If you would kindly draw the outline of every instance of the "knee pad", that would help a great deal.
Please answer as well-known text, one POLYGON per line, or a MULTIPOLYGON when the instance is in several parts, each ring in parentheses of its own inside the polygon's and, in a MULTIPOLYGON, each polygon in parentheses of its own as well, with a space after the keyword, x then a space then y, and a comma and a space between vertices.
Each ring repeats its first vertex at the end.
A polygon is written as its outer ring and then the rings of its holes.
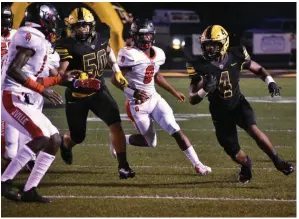
POLYGON ((163 115, 159 122, 160 126, 167 132, 171 135, 179 131, 180 129, 180 128, 176 121, 175 120, 173 115, 165 115, 163 118, 163 115))
POLYGON ((72 141, 76 143, 77 144, 79 144, 83 142, 85 138, 85 134, 80 133, 76 133, 72 134, 72 132, 70 136, 72 140, 72 141))
POLYGON ((9 159, 13 159, 16 155, 18 151, 18 135, 17 138, 13 141, 6 141, 4 156, 4 158, 9 159))

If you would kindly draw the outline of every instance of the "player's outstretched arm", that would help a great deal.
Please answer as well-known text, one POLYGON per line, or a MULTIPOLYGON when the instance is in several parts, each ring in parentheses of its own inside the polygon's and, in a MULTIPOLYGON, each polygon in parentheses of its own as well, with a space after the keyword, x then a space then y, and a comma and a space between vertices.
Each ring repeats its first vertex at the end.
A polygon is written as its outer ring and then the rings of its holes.
POLYGON ((156 84, 166 90, 179 100, 180 102, 184 102, 186 98, 184 94, 176 90, 173 86, 169 84, 162 74, 161 75, 158 71, 158 73, 156 73, 155 78, 154 76, 155 82, 156 84))
POLYGON ((254 61, 251 60, 251 61, 250 65, 248 69, 253 73, 260 77, 265 83, 267 83, 269 92, 273 98, 274 95, 275 96, 280 96, 280 90, 281 88, 276 84, 274 80, 266 69, 254 61))

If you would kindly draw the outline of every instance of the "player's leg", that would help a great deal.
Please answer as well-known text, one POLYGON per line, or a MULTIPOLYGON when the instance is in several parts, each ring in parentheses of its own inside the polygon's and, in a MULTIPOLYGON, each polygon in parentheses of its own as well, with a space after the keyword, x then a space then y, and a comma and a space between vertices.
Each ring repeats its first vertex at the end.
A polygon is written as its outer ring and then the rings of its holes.
POLYGON ((103 87, 101 91, 92 96, 90 103, 90 110, 98 117, 104 121, 109 128, 111 135, 112 144, 114 145, 118 162, 119 176, 121 179, 125 178, 132 178, 135 176, 135 172, 130 168, 127 160, 126 147, 126 142, 124 132, 122 128, 119 110, 117 104, 106 87, 103 87))
POLYGON ((251 168, 251 159, 246 155, 244 151, 241 150, 239 145, 238 136, 235 119, 234 114, 227 111, 228 110, 215 109, 210 107, 210 110, 213 122, 216 132, 216 136, 219 144, 223 147, 226 154, 230 156, 233 161, 241 165, 241 170, 239 174, 239 181, 243 183, 248 183, 252 177, 251 168))
POLYGON ((4 127, 4 142, 5 144, 3 149, 4 149, 2 153, 3 153, 2 160, 3 158, 3 164, 4 164, 1 169, 1 172, 5 172, 4 171, 9 164, 12 159, 16 156, 18 149, 19 131, 12 126, 7 123, 3 122, 4 127))
POLYGON ((18 94, 13 94, 8 91, 4 91, 2 96, 1 117, 6 119, 5 121, 10 124, 22 133, 32 137, 32 140, 25 145, 20 149, 15 157, 11 162, 1 177, 2 193, 3 196, 9 199, 26 201, 27 202, 49 202, 49 200, 39 195, 36 191, 37 186, 47 171, 54 159, 60 144, 60 138, 57 130, 46 117, 38 110, 26 104, 22 100, 22 96, 18 94), (17 174, 41 149, 45 149, 37 155, 36 164, 33 169, 24 188, 21 192, 21 196, 12 190, 12 181, 17 174))
POLYGON ((288 175, 293 172, 294 172, 295 168, 294 167, 291 163, 281 160, 273 145, 267 136, 258 128, 256 124, 254 112, 250 105, 246 99, 244 99, 241 103, 239 108, 239 112, 238 125, 242 128, 254 139, 256 143, 263 152, 267 154, 269 158, 270 158, 277 169, 282 172, 286 175, 288 175))
POLYGON ((133 103, 129 101, 126 101, 126 112, 129 118, 139 133, 137 134, 127 134, 126 137, 126 143, 133 146, 146 147, 155 147, 157 143, 157 141, 156 132, 152 121, 148 114, 149 113, 144 113, 138 108, 142 107, 146 109, 149 107, 144 105, 149 104, 148 102, 144 103, 140 106, 133 103), (136 121, 137 119, 138 123, 137 125, 136 121))
POLYGON ((201 175, 205 175, 211 172, 211 168, 203 164, 202 163, 199 159, 197 154, 194 149, 189 140, 180 129, 180 128, 175 119, 173 112, 171 108, 166 101, 162 98, 160 98, 151 115, 152 115, 153 119, 162 127, 162 129, 169 133, 176 141, 178 145, 195 168, 197 174, 201 175))
MULTIPOLYGON (((19 133, 18 147, 18 151, 19 150, 25 145, 32 140, 32 138, 28 136, 23 134, 24 133, 19 133)), ((26 165, 27 170, 32 171, 33 167, 34 166, 36 157, 33 157, 33 159, 29 161, 26 165)))
POLYGON ((70 165, 73 161, 72 149, 76 144, 80 144, 84 141, 86 133, 86 125, 89 109, 89 97, 80 99, 72 97, 71 92, 66 88, 65 97, 66 97, 65 110, 69 131, 62 136, 62 143, 60 149, 61 156, 65 163, 70 165))

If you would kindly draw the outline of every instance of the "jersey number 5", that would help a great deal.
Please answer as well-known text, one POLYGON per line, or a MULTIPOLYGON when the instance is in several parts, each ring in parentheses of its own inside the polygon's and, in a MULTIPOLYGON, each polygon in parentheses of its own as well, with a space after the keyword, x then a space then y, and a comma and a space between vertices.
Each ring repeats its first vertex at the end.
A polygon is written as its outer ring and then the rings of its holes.
POLYGON ((218 87, 219 91, 223 94, 223 98, 228 98, 232 97, 232 84, 230 82, 229 72, 227 71, 223 71, 225 72, 221 72, 220 80, 219 83, 218 87))
POLYGON ((147 67, 145 71, 145 75, 144 79, 143 83, 144 81, 144 84, 149 84, 152 80, 154 73, 154 67, 155 66, 151 65, 147 67))
POLYGON ((107 63, 106 51, 103 49, 101 50, 100 50, 96 53, 91 53, 84 55, 83 54, 83 59, 84 71, 89 74, 95 74, 91 77, 100 76, 99 72, 101 72, 105 67, 107 63))

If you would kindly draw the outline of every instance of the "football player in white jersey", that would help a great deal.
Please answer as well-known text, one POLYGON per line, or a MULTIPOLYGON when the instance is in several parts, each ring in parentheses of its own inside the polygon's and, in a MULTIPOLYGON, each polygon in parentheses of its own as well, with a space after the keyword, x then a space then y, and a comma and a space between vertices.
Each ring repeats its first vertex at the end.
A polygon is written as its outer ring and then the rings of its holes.
MULTIPOLYGON (((33 139, 21 148, 5 170, 1 177, 1 195, 8 199, 17 201, 50 203, 49 199, 41 196, 37 193, 36 188, 54 160, 61 141, 58 130, 40 110, 30 104, 33 102, 27 97, 33 94, 38 93, 54 104, 62 104, 62 98, 52 90, 45 88, 58 84, 69 86, 88 86, 89 79, 83 82, 70 78, 68 81, 67 78, 63 79, 59 76, 55 77, 51 77, 37 78, 42 73, 48 62, 47 56, 50 48, 49 42, 53 43, 56 39, 56 33, 59 16, 54 6, 49 3, 32 3, 27 8, 25 14, 25 26, 18 29, 12 40, 8 53, 8 57, 2 70, 6 75, 2 87, 1 118, 24 134, 33 139), (39 152, 35 164, 24 187, 17 192, 12 190, 12 181, 25 164, 33 158, 39 152)), ((73 73, 79 73, 74 70, 73 73)))
MULTIPOLYGON (((1 170, 4 170, 12 158, 15 156, 17 152, 19 136, 19 132, 15 128, 1 120, 1 156, 6 162, 6 163, 2 168, 1 170)), ((13 19, 13 15, 11 10, 9 6, 5 6, 1 8, 1 68, 3 65, 3 63, 7 56, 9 44, 16 31, 12 29, 13 19)))
MULTIPOLYGON (((126 135, 127 144, 137 146, 155 147, 157 143, 156 131, 153 124, 153 120, 157 123, 176 140, 178 145, 192 163, 198 175, 205 175, 211 172, 211 168, 201 163, 193 147, 176 122, 172 109, 164 99, 156 92, 155 83, 166 90, 181 102, 185 101, 185 96, 169 84, 159 72, 159 68, 165 61, 165 55, 163 50, 153 45, 155 34, 155 28, 153 24, 150 20, 140 20, 138 19, 131 24, 131 33, 135 47, 126 47, 120 50, 118 54, 118 63, 129 84, 124 90, 126 98, 126 108, 128 116, 133 122, 140 134, 126 135)), ((112 82, 116 87, 117 85, 113 79, 112 82)), ((111 145, 111 150, 113 153, 113 145, 111 145)))

